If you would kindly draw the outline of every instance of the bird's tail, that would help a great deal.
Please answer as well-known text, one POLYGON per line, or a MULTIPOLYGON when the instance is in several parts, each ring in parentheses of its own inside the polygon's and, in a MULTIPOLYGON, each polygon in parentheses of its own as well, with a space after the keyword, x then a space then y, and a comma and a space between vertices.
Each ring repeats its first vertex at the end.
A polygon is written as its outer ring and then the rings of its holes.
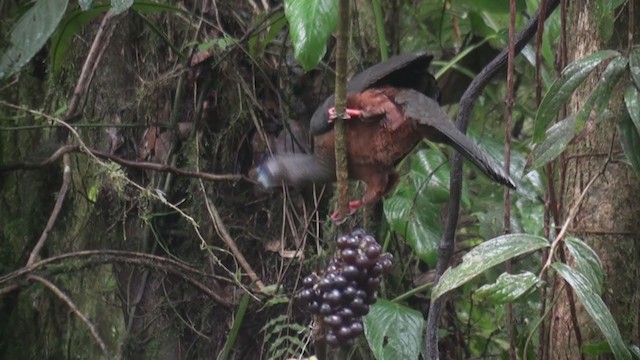
POLYGON ((448 143, 481 170, 488 176, 495 181, 512 189, 516 189, 516 186, 514 182, 506 173, 501 165, 492 157, 477 145, 474 141, 467 137, 455 128, 452 123, 451 127, 452 131, 446 131, 447 133, 448 143))
POLYGON ((299 186, 311 183, 323 183, 335 181, 335 172, 334 165, 327 162, 323 161, 314 155, 304 154, 282 154, 271 157, 265 161, 256 168, 257 180, 264 188, 278 186, 283 183, 289 185, 299 186))

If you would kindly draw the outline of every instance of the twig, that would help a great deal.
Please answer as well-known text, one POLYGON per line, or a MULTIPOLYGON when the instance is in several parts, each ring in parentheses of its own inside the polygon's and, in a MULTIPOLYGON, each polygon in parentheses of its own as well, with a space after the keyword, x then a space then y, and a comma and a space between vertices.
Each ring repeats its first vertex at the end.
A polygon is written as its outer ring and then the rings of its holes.
POLYGON ((349 192, 348 183, 347 154, 346 134, 344 122, 346 118, 345 110, 346 106, 346 77, 348 64, 347 57, 349 42, 350 9, 348 0, 340 0, 339 5, 339 17, 337 33, 336 58, 335 108, 338 117, 335 122, 334 128, 335 138, 335 151, 336 171, 338 199, 338 218, 342 218, 348 215, 348 196, 349 192))
POLYGON ((84 63, 72 97, 70 100, 69 107, 67 113, 67 118, 72 117, 76 114, 80 100, 85 94, 88 88, 89 81, 94 73, 108 43, 110 36, 109 28, 114 15, 112 12, 108 11, 104 16, 92 44, 86 59, 84 63))
POLYGON ((65 199, 71 182, 71 176, 70 159, 68 154, 63 155, 63 181, 53 209, 45 228, 38 241, 34 247, 27 261, 27 265, 30 265, 34 263, 40 251, 43 247, 48 237, 48 236, 56 222, 65 199))
MULTIPOLYGON (((516 5, 515 0, 510 0, 509 40, 508 45, 507 81, 505 137, 505 157, 504 164, 505 172, 509 177, 510 171, 511 141, 511 131, 512 115, 514 103, 514 68, 515 46, 515 27, 516 5)), ((509 347, 508 351, 510 360, 516 360, 516 350, 515 329, 513 311, 513 305, 510 301, 507 305, 507 328, 509 347)), ((503 219, 504 233, 508 235, 511 231, 511 215, 510 188, 504 187, 504 214, 503 219)), ((512 261, 510 258, 505 265, 507 274, 512 272, 512 261)), ((544 23, 541 20, 539 24, 544 23)))
MULTIPOLYGON (((235 281, 206 274, 184 263, 171 259, 149 254, 124 251, 110 250, 89 250, 70 253, 51 257, 24 267, 10 273, 0 276, 0 284, 15 282, 19 281, 23 277, 48 266, 57 264, 71 259, 88 257, 89 259, 84 266, 90 266, 116 262, 139 266, 143 266, 169 273, 182 279, 201 291, 214 301, 219 304, 227 308, 231 307, 231 303, 212 291, 209 286, 193 278, 190 274, 206 278, 218 278, 233 283, 235 281)), ((48 274, 56 274, 67 270, 63 267, 58 266, 53 270, 49 270, 48 274)), ((74 270, 82 266, 75 264, 68 267, 69 271, 74 270)), ((8 289, 13 290, 14 283, 2 289, 8 289)))
POLYGON ((89 329, 92 335, 100 347, 102 351, 106 355, 108 355, 108 351, 105 342, 101 338, 97 331, 95 326, 77 307, 70 298, 66 295, 56 286, 52 283, 45 279, 37 275, 28 275, 28 278, 32 280, 40 283, 46 287, 54 293, 60 300, 66 304, 68 308, 80 318, 85 324, 89 329))
MULTIPOLYGON (((451 158, 450 195, 447 217, 447 221, 439 247, 436 271, 436 279, 440 277, 449 266, 453 253, 461 199, 462 179, 462 156, 455 151, 451 158)), ((474 79, 461 98, 459 111, 456 122, 456 127, 465 134, 467 129, 472 107, 484 87, 488 84, 492 77, 505 63, 507 59, 508 51, 504 50, 485 67, 474 79)), ((437 332, 442 310, 447 297, 443 296, 432 303, 428 316, 427 325, 427 352, 430 360, 439 360, 438 339, 437 332)), ((526 44, 533 36, 540 18, 546 19, 558 5, 560 0, 550 0, 548 8, 545 13, 538 12, 518 35, 515 44, 515 54, 519 53, 526 44)))
POLYGON ((241 175, 231 174, 220 175, 196 171, 191 171, 178 168, 165 164, 127 160, 112 154, 93 149, 83 149, 78 145, 65 145, 58 149, 55 153, 45 160, 39 163, 16 162, 0 166, 0 173, 5 172, 19 170, 35 170, 47 167, 52 165, 62 156, 72 152, 83 153, 89 153, 99 158, 110 160, 120 165, 127 167, 153 171, 203 179, 211 181, 238 181, 243 179, 251 181, 241 175))

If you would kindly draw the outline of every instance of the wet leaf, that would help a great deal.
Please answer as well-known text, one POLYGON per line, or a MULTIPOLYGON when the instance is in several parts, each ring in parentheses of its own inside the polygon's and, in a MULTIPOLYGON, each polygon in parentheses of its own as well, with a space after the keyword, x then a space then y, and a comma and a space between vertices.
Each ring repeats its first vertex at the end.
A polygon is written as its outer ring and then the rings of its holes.
POLYGON ((111 0, 111 7, 110 11, 115 15, 121 14, 123 12, 127 10, 132 6, 134 1, 132 0, 111 0))
POLYGON ((545 238, 526 234, 510 234, 497 237, 481 244, 473 249, 463 257, 463 262, 457 267, 447 269, 432 291, 432 301, 445 293, 454 289, 466 283, 486 270, 507 260, 517 256, 549 246, 549 242, 545 238))
POLYGON ((311 70, 317 65, 324 55, 326 51, 326 44, 329 37, 336 29, 338 16, 338 0, 318 0, 314 1, 302 0, 285 0, 285 16, 287 17, 296 59, 300 62, 305 70, 311 70))
POLYGON ((560 155, 566 148, 569 143, 574 137, 576 128, 575 123, 575 117, 570 117, 560 121, 547 130, 546 135, 543 141, 535 145, 527 161, 524 171, 526 173, 531 170, 536 169, 552 161, 560 155))
POLYGON ((564 240, 567 247, 575 262, 576 269, 590 282, 591 286, 598 294, 602 294, 602 287, 604 276, 604 272, 602 264, 598 256, 593 249, 589 247, 586 243, 576 238, 570 237, 564 240))
POLYGON ((640 93, 637 87, 630 83, 625 91, 624 97, 627 110, 638 132, 640 132, 640 93))
POLYGON ((607 306, 584 275, 562 263, 555 263, 551 265, 563 279, 571 286, 580 302, 600 329, 607 340, 616 359, 621 360, 631 360, 631 355, 622 338, 616 323, 607 306))
POLYGON ((621 55, 619 52, 611 50, 604 50, 590 55, 566 67, 563 72, 560 78, 555 81, 544 97, 537 112, 535 121, 533 141, 537 143, 543 140, 545 132, 548 126, 557 115, 563 104, 565 104, 574 91, 601 62, 612 57, 621 55))
POLYGON ((44 45, 56 29, 62 18, 68 5, 68 0, 38 0, 30 9, 23 14, 11 30, 10 39, 10 45, 0 58, 0 79, 10 76, 17 72, 32 59, 32 58, 44 45))
POLYGON ((488 300, 494 304, 501 304, 515 301, 515 300, 529 292, 538 282, 538 279, 536 275, 530 272, 526 272, 521 274, 512 274, 504 273, 499 276, 495 283, 484 285, 473 293, 473 298, 478 301, 483 301, 488 300))
POLYGON ((372 305, 368 315, 363 318, 365 336, 374 355, 377 360, 392 359, 418 359, 422 346, 423 331, 425 322, 421 313, 405 306, 385 300, 381 299, 372 305))
POLYGON ((633 122, 630 114, 631 110, 626 111, 624 109, 619 112, 618 127, 618 131, 620 135, 620 140, 626 157, 635 172, 640 175, 640 135, 638 129, 633 122))
POLYGON ((640 47, 636 45, 631 51, 629 55, 629 61, 631 76, 637 88, 640 88, 640 47))

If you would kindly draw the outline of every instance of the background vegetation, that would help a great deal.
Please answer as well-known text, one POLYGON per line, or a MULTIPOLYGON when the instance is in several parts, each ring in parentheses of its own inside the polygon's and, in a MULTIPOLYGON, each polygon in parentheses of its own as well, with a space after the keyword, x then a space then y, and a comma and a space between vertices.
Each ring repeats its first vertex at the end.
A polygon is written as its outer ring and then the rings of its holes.
MULTIPOLYGON (((640 251, 637 195, 640 191, 640 59, 637 5, 632 1, 564 0, 514 61, 509 83, 503 65, 474 102, 468 133, 496 158, 505 160, 505 146, 509 151, 509 169, 519 188, 508 194, 468 166, 464 169, 459 212, 450 149, 424 141, 398 166, 403 176, 395 191, 380 204, 351 218, 348 227, 365 227, 395 256, 393 272, 385 277, 377 304, 365 318, 365 335, 345 352, 328 351, 309 313, 295 299, 301 277, 324 268, 335 249, 337 230, 327 216, 336 207, 332 186, 263 191, 253 182, 254 168, 267 154, 300 151, 312 145, 305 128, 315 108, 333 91, 338 0, 141 2, 137 1, 0 0, 0 358, 273 359, 310 357, 367 359, 470 358, 578 359, 592 357, 625 359, 640 358, 640 251), (445 253, 450 228, 456 229, 452 258, 445 253)), ((526 0, 508 1, 481 0, 383 1, 351 1, 349 75, 394 54, 427 50, 437 57, 429 70, 437 77, 445 110, 460 120, 460 100, 473 78, 516 38, 508 34, 511 14, 516 31, 523 29, 539 10, 558 2, 526 0)), ((352 193, 362 192, 362 184, 351 183, 352 193)))

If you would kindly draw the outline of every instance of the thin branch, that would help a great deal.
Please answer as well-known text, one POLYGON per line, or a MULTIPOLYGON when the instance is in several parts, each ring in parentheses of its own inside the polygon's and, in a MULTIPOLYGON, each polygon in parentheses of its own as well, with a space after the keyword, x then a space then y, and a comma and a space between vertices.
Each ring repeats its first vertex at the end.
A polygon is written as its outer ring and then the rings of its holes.
POLYGON ((171 259, 159 256, 149 254, 124 251, 110 250, 90 250, 70 253, 52 257, 46 259, 21 268, 10 273, 0 276, 0 284, 10 283, 7 287, 3 288, 13 290, 14 282, 20 282, 20 279, 50 265, 55 265, 71 259, 89 257, 86 263, 81 265, 72 263, 66 268, 59 266, 54 267, 54 269, 48 271, 49 275, 76 270, 79 268, 117 262, 138 266, 143 266, 177 276, 201 291, 214 301, 226 308, 231 308, 231 303, 211 290, 209 286, 193 278, 189 274, 206 278, 212 278, 221 279, 235 284, 235 281, 210 275, 202 272, 184 263, 171 259))
POLYGON ((346 118, 345 110, 346 106, 346 79, 348 63, 347 56, 349 45, 349 39, 350 11, 349 0, 340 0, 339 5, 339 17, 337 33, 336 58, 335 108, 338 117, 335 122, 334 128, 335 136, 335 153, 338 199, 338 212, 341 219, 348 215, 348 195, 349 191, 348 186, 347 153, 346 134, 344 122, 346 118))
POLYGON ((77 307, 69 297, 65 294, 55 285, 44 278, 37 275, 28 275, 29 279, 40 283, 46 287, 54 293, 60 300, 66 304, 69 309, 79 317, 82 322, 84 322, 87 327, 105 355, 108 355, 108 351, 105 342, 101 338, 97 331, 95 326, 77 307))
POLYGON ((52 166, 62 156, 72 152, 81 153, 88 153, 99 158, 110 160, 120 165, 127 167, 153 171, 203 179, 211 181, 238 181, 244 179, 250 182, 250 180, 241 175, 231 174, 225 174, 221 175, 195 171, 191 171, 178 168, 169 165, 158 163, 127 160, 112 154, 90 148, 84 149, 79 145, 65 145, 60 148, 47 159, 39 163, 16 162, 0 166, 0 173, 5 172, 19 170, 36 170, 52 166))
POLYGON ((95 72, 106 47, 107 47, 111 33, 110 26, 115 16, 112 12, 108 11, 104 16, 92 43, 90 50, 84 63, 72 97, 70 100, 69 107, 67 113, 67 118, 72 117, 78 112, 78 108, 81 98, 85 95, 88 88, 90 80, 95 72))
MULTIPOLYGON (((446 226, 439 246, 438 261, 436 268, 436 279, 440 277, 449 266, 453 253, 461 199, 462 179, 462 156, 455 151, 451 158, 450 193, 446 226)), ((474 79, 461 98, 459 111, 456 122, 457 128, 466 134, 471 111, 475 102, 484 88, 507 61, 507 50, 504 50, 485 67, 474 79)), ((439 360, 438 339, 437 332, 442 310, 447 297, 443 296, 432 303, 428 316, 427 327, 427 352, 430 360, 439 360)), ((515 45, 515 54, 519 53, 533 36, 538 22, 542 14, 538 12, 518 35, 515 45)), ((541 17, 545 20, 555 9, 558 5, 560 0, 550 0, 547 11, 541 17)))
MULTIPOLYGON (((510 171, 511 143, 511 131, 512 115, 514 103, 514 69, 515 47, 515 28, 516 6, 515 0, 510 0, 509 42, 508 45, 507 84, 505 127, 505 157, 504 164, 505 172, 509 177, 510 171)), ((510 301, 507 305, 507 329, 509 345, 508 351, 510 360, 516 360, 516 344, 513 305, 510 301)), ((511 231, 511 215, 510 188, 504 187, 504 214, 503 219, 504 233, 508 235, 511 231)), ((510 258, 505 265, 507 274, 512 272, 512 261, 510 258)))
POLYGON ((38 241, 34 247, 27 261, 27 265, 30 265, 34 263, 39 253, 43 247, 47 239, 49 234, 52 230, 60 213, 63 204, 70 186, 71 180, 71 175, 70 158, 67 153, 63 158, 63 181, 53 209, 45 228, 38 241))

